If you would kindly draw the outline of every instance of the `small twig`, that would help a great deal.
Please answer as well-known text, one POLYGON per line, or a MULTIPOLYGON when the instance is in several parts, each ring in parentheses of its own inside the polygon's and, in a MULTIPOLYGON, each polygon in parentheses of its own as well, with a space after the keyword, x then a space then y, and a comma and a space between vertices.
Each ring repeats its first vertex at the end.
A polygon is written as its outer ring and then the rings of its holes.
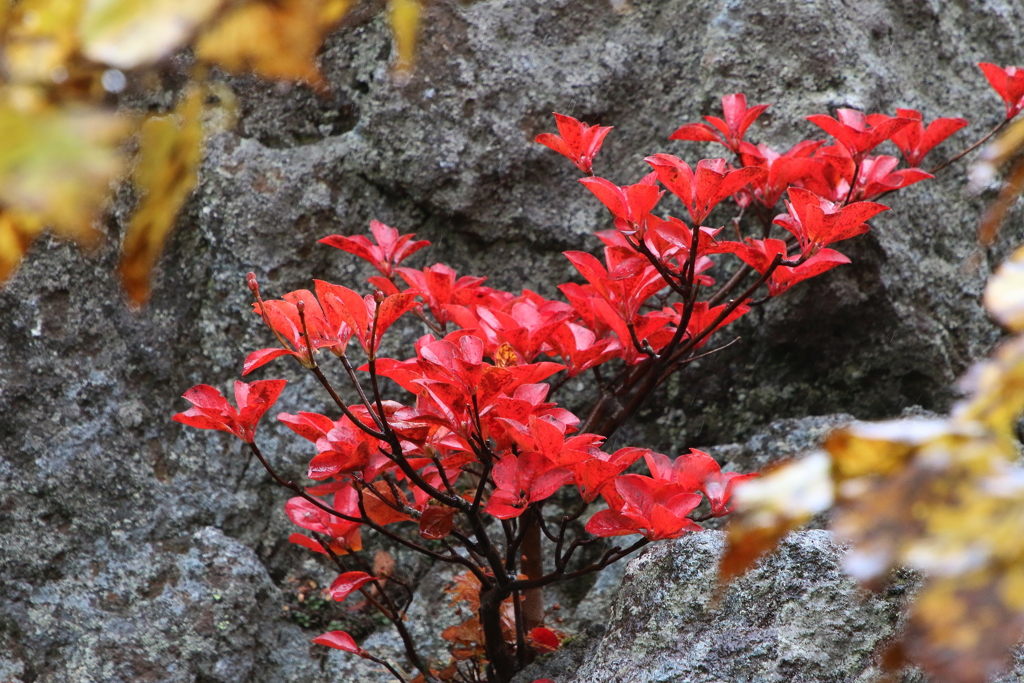
POLYGON ((317 365, 309 369, 333 399, 335 403, 355 426, 375 438, 381 440, 385 440, 385 434, 374 430, 366 425, 354 415, 348 407, 336 392, 322 371, 317 365))
POLYGON ((709 298, 708 303, 709 308, 716 306, 723 300, 738 286, 739 286, 746 277, 754 269, 745 262, 733 275, 729 280, 725 283, 709 298))
POLYGON ((928 171, 929 174, 934 175, 959 160, 979 147, 1008 124, 1013 119, 1004 119, 996 126, 984 136, 973 144, 944 162, 939 164, 928 171))
POLYGON ((562 571, 557 571, 538 579, 517 580, 509 586, 509 590, 524 590, 532 588, 538 588, 580 577, 601 570, 646 545, 651 541, 645 538, 641 538, 637 542, 625 549, 621 549, 617 546, 608 550, 599 561, 574 572, 566 573, 562 571))
POLYGON ((353 386, 356 390, 364 406, 377 425, 378 429, 383 431, 384 427, 382 420, 384 416, 378 416, 376 412, 373 408, 360 383, 353 367, 345 354, 342 354, 338 356, 348 375, 353 386))
MULTIPOLYGON (((677 366, 690 363, 715 354, 731 346, 741 340, 742 337, 738 336, 729 342, 699 355, 688 358, 684 360, 677 360, 677 358, 672 359, 671 363, 677 366)), ((668 377, 672 372, 668 372, 664 377, 662 381, 668 377)))

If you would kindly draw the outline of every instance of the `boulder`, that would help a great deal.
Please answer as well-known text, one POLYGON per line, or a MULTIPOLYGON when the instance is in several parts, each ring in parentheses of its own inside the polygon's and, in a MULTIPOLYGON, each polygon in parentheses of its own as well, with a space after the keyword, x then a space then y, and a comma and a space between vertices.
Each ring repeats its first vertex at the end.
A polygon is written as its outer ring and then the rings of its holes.
MULTIPOLYGON (((282 616, 285 580, 305 557, 284 542, 290 526, 280 510, 285 497, 229 436, 184 429, 169 417, 186 406, 179 394, 198 381, 228 387, 246 352, 272 343, 251 313, 243 276, 253 269, 270 296, 308 285, 313 277, 354 285, 366 271, 338 252, 314 243, 323 234, 361 232, 373 217, 436 242, 417 262, 433 258, 507 288, 529 287, 550 296, 573 272, 560 251, 599 246, 589 235, 609 221, 564 160, 531 142, 558 111, 616 127, 596 168, 622 184, 642 175, 642 156, 664 150, 692 160, 721 152, 665 139, 678 125, 715 112, 720 95, 741 90, 773 107, 752 135, 783 147, 817 131, 801 117, 844 105, 891 112, 898 106, 919 107, 927 117, 965 115, 973 125, 946 148, 957 150, 999 119, 1002 108, 973 64, 980 59, 1009 64, 1021 53, 1024 9, 1011 3, 937 4, 919 0, 640 1, 444 0, 427 7, 418 70, 405 86, 388 76, 389 38, 382 16, 362 13, 331 37, 321 57, 331 94, 228 78, 241 106, 239 128, 210 138, 200 183, 162 260, 149 307, 133 314, 112 274, 133 198, 122 191, 107 220, 108 245, 91 255, 54 240, 39 240, 0 300, 0 680, 27 682, 329 681, 332 671, 307 656, 304 641, 317 634, 282 616), (238 601, 236 621, 212 596, 214 591, 238 601), (231 565, 215 572, 217 554, 231 565)), ((937 181, 901 192, 870 234, 843 246, 855 262, 750 315, 738 344, 701 362, 672 384, 620 438, 667 451, 737 441, 776 418, 843 412, 866 418, 888 416, 913 403, 942 411, 953 397, 949 383, 998 336, 976 301, 990 266, 1022 235, 1017 211, 992 250, 978 252, 973 235, 982 201, 964 194, 962 167, 953 167, 937 181)), ((259 433, 263 448, 288 476, 300 476, 309 452, 268 420, 259 433)), ((279 409, 326 409, 325 398, 308 378, 281 361, 261 375, 292 379, 279 409)), ((406 342, 422 332, 412 320, 395 330, 406 342)), ((413 576, 424 569, 407 557, 398 565, 413 576)), ((171 88, 152 97, 162 107, 172 100, 171 88)), ((799 554, 811 563, 827 554, 799 554)))
POLYGON ((778 551, 716 596, 718 561, 724 545, 723 532, 709 531, 658 544, 630 563, 608 619, 605 633, 591 644, 576 674, 554 679, 576 683, 716 683, 720 681, 778 683, 870 680, 878 674, 871 658, 893 633, 899 618, 899 607, 910 581, 905 577, 880 596, 867 595, 840 569, 841 549, 836 547, 826 530, 811 530, 792 534, 782 542, 778 551))

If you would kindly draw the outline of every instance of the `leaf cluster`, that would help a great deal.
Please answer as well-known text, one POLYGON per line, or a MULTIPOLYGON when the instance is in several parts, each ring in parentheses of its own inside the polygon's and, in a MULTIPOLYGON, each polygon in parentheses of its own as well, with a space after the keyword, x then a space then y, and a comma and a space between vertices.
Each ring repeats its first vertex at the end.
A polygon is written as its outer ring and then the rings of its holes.
POLYGON ((401 680, 410 680, 405 664, 417 672, 414 680, 504 683, 539 654, 557 648, 563 637, 546 622, 542 589, 601 570, 647 544, 702 530, 701 522, 730 513, 735 488, 757 475, 726 472, 707 454, 693 449, 674 458, 638 446, 605 450, 605 442, 677 371, 724 346, 705 350, 713 336, 747 311, 848 260, 833 245, 868 231, 867 221, 888 208, 871 200, 933 176, 874 150, 887 142, 917 161, 966 122, 944 119, 925 127, 918 112, 867 116, 851 110, 808 118, 834 138, 804 141, 785 154, 745 141, 745 133, 766 106, 748 107, 742 93, 723 97, 723 117, 681 127, 672 138, 702 142, 712 137, 735 157, 700 160, 695 166, 664 152, 646 158, 651 173, 624 187, 594 174, 593 163, 609 130, 556 114, 557 134, 542 134, 536 141, 567 157, 584 176, 580 182, 608 209, 613 229, 599 232, 604 258, 578 250, 564 253, 584 281, 559 285, 565 301, 488 287, 485 277, 462 275, 440 262, 417 270, 402 264, 428 243, 375 221, 368 236, 331 235, 320 241, 372 265, 378 274, 367 279, 368 293, 325 281, 266 300, 253 273, 247 279, 254 307, 278 345, 254 350, 243 362, 243 376, 289 356, 311 373, 334 401, 335 414, 279 413, 276 418, 315 449, 303 485, 282 476, 256 444, 257 425, 285 386, 282 379, 235 383, 236 405, 203 384, 184 394, 194 406, 174 419, 192 427, 230 432, 245 442, 276 482, 294 492, 285 512, 305 533, 294 533, 289 540, 331 560, 339 573, 329 592, 337 602, 358 594, 391 622, 406 647, 406 664, 385 661, 342 631, 328 632, 313 641, 378 662, 401 680), (420 654, 404 620, 412 591, 399 575, 370 565, 363 555, 364 531, 459 569, 452 598, 471 614, 441 634, 451 644, 449 661, 429 661, 420 654), (568 380, 592 372, 600 391, 582 418, 557 404, 556 397, 568 380), (413 315, 423 327, 411 358, 382 357, 381 337, 413 315), (586 549, 606 537, 629 537, 580 567, 586 549), (731 231, 705 225, 718 207, 735 212, 731 231), (340 375, 358 397, 353 405, 342 400, 327 372, 340 375), (577 502, 557 510, 550 500, 562 489, 575 491, 577 502), (686 220, 667 213, 668 193, 686 210, 686 220), (381 391, 386 377, 406 392, 394 398, 381 391), (732 272, 719 283, 710 273, 732 272))

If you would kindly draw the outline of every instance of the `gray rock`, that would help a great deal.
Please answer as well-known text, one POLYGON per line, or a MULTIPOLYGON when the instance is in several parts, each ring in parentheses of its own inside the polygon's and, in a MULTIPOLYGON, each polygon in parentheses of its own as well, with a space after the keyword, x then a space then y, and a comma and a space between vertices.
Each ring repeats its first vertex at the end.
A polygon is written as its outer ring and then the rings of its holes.
MULTIPOLYGON (((132 199, 124 191, 107 222, 110 244, 93 256, 51 239, 40 241, 0 297, 0 671, 10 681, 328 681, 336 669, 307 656, 306 633, 281 617, 282 594, 276 587, 305 557, 284 542, 290 527, 280 510, 285 497, 228 437, 182 429, 168 418, 184 406, 180 393, 200 380, 223 388, 237 376, 245 352, 271 343, 250 312, 243 274, 254 269, 270 296, 307 285, 312 277, 353 284, 366 270, 314 241, 325 234, 358 232, 373 217, 436 241, 430 255, 466 272, 490 274, 496 287, 531 287, 547 295, 573 273, 559 251, 598 246, 585 236, 609 223, 603 210, 576 182, 565 161, 531 143, 556 110, 617 126, 597 166, 618 183, 640 177, 642 156, 657 151, 676 152, 693 161, 708 149, 664 140, 677 125, 715 111, 718 96, 738 90, 775 105, 755 135, 785 146, 816 131, 800 117, 845 104, 886 111, 912 104, 931 116, 968 115, 976 132, 996 122, 1002 110, 972 62, 1012 63, 1021 52, 1024 10, 1012 3, 844 2, 838 0, 617 2, 552 0, 484 0, 476 3, 432 2, 426 12, 420 68, 410 84, 399 88, 387 76, 389 38, 382 18, 362 18, 334 34, 322 56, 331 96, 232 79, 243 109, 239 129, 210 139, 201 182, 164 257, 149 308, 132 315, 111 274, 132 199), (202 602, 214 589, 239 598, 241 619, 219 629, 226 612, 202 602), (199 567, 216 567, 215 554, 229 558, 224 572, 199 567)), ((964 195, 958 169, 937 182, 901 193, 870 235, 843 246, 856 262, 763 308, 738 329, 745 339, 674 381, 620 439, 665 450, 740 440, 774 418, 845 412, 864 418, 895 414, 906 404, 941 410, 951 401, 950 381, 998 336, 976 302, 989 266, 1021 237, 1021 214, 1015 211, 997 245, 966 270, 981 201, 964 195)), ((300 475, 309 451, 269 422, 260 429, 263 448, 290 477, 300 475)), ((311 380, 281 363, 261 374, 292 379, 279 409, 327 409, 311 380)), ((422 332, 411 321, 396 330, 405 342, 422 332)), ((422 571, 411 558, 398 557, 404 572, 422 571)))
POLYGON ((153 544, 133 545, 125 532, 115 530, 73 560, 65 576, 50 578, 41 591, 27 581, 7 580, 5 590, 8 595, 25 594, 28 598, 9 603, 4 614, 0 671, 6 681, 48 680, 57 675, 80 681, 195 681, 198 674, 209 683, 238 680, 309 680, 318 673, 318 663, 308 655, 308 640, 299 628, 277 620, 281 594, 252 550, 215 528, 207 526, 186 537, 153 544), (265 670, 287 668, 289 675, 267 679, 265 670))
POLYGON ((607 632, 590 647, 577 674, 560 679, 577 683, 629 683, 801 682, 870 680, 872 673, 871 656, 879 644, 894 633, 901 595, 868 596, 839 567, 841 553, 826 531, 814 530, 790 534, 777 552, 727 588, 716 606, 717 562, 725 541, 721 532, 708 531, 654 546, 630 564, 607 622, 607 632))

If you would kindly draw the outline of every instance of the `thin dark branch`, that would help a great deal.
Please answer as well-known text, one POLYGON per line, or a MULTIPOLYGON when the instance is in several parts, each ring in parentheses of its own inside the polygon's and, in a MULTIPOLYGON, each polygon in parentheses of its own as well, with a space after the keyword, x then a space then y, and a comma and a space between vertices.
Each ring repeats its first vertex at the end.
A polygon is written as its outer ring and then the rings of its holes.
POLYGON ((336 404, 355 426, 374 438, 382 440, 386 437, 384 434, 369 427, 356 417, 336 392, 329 381, 317 365, 309 369, 327 391, 336 404))
POLYGON ((356 390, 364 406, 374 420, 378 428, 384 431, 383 416, 379 416, 372 406, 361 385, 353 367, 345 354, 338 355, 348 375, 353 386, 356 390))
POLYGON ((722 301, 734 290, 739 286, 749 273, 753 271, 752 267, 744 263, 733 275, 729 280, 725 283, 709 298, 708 303, 709 308, 716 306, 722 301))
POLYGON ((626 549, 621 549, 617 546, 608 550, 599 561, 573 572, 556 571, 538 579, 517 580, 508 585, 508 590, 525 590, 533 588, 538 588, 580 577, 601 570, 646 545, 650 542, 647 538, 642 538, 626 549))
POLYGON ((932 176, 936 174, 962 158, 976 149, 1005 127, 1012 119, 1004 119, 983 137, 970 146, 946 161, 937 165, 928 171, 932 176))
MULTIPOLYGON (((438 683, 432 674, 429 667, 422 659, 416 650, 415 643, 405 624, 397 607, 384 590, 383 586, 378 578, 374 577, 372 584, 376 589, 376 593, 385 601, 390 604, 387 608, 378 601, 372 591, 365 586, 359 589, 364 598, 394 625, 402 640, 409 661, 423 676, 425 680, 434 683, 438 683)), ((331 558, 343 573, 346 569, 340 559, 327 542, 322 539, 319 534, 312 533, 323 549, 331 558)), ((384 666, 402 682, 406 683, 404 676, 395 668, 385 661, 367 652, 365 656, 375 662, 384 666)))
POLYGON ((249 442, 250 449, 254 453, 265 469, 278 484, 294 493, 308 502, 327 513, 349 522, 364 523, 364 519, 351 516, 340 512, 322 502, 309 494, 300 486, 290 480, 286 480, 279 475, 268 462, 258 447, 253 442, 249 442))

